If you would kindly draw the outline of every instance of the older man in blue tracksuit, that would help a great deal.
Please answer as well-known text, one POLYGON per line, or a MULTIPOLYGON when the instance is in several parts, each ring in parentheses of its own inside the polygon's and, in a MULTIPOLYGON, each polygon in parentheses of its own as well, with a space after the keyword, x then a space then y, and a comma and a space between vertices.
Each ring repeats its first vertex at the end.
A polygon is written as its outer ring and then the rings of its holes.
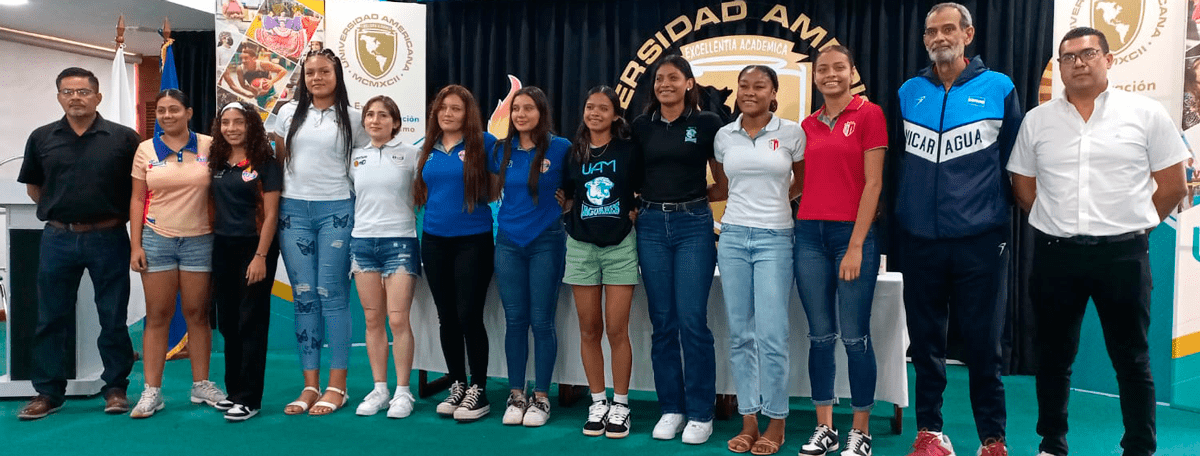
POLYGON ((949 438, 942 433, 942 395, 946 385, 945 358, 949 308, 953 307, 966 347, 965 361, 969 368, 971 404, 981 445, 980 455, 1006 455, 1005 440, 1006 411, 1004 391, 1000 376, 1002 357, 1000 344, 1006 311, 1011 208, 1010 183, 1004 169, 1023 116, 1010 78, 986 68, 980 58, 966 59, 963 51, 974 35, 969 11, 961 5, 950 3, 936 5, 927 16, 924 43, 934 64, 900 87, 899 98, 905 133, 905 150, 900 159, 895 215, 900 227, 901 269, 905 276, 904 296, 911 343, 910 351, 916 375, 916 414, 918 434, 912 455, 954 455, 949 438))

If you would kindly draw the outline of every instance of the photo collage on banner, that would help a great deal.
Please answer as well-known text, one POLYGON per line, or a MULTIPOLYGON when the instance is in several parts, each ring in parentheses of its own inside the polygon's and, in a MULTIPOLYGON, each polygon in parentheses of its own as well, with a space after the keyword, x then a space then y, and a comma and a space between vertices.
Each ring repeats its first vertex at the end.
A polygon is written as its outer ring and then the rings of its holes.
POLYGON ((240 99, 257 106, 268 126, 273 123, 272 115, 291 99, 298 82, 300 60, 307 51, 323 49, 324 43, 324 2, 319 0, 218 0, 215 19, 216 41, 217 96, 218 107, 240 99))

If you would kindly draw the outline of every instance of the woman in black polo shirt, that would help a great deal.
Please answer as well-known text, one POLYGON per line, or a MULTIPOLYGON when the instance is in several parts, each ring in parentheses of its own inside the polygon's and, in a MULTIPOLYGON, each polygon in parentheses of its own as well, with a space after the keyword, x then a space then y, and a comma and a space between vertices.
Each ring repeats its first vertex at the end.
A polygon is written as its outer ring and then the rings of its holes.
POLYGON ((224 414, 228 421, 241 421, 256 415, 261 407, 266 357, 271 295, 279 254, 279 244, 275 236, 282 185, 282 169, 272 154, 261 118, 254 107, 244 102, 233 102, 222 108, 213 128, 213 141, 209 165, 212 172, 211 194, 215 208, 212 286, 212 299, 217 311, 218 328, 225 339, 225 379, 230 401, 235 405, 224 414))
POLYGON ((671 440, 682 429, 684 443, 697 444, 705 442, 711 434, 715 391, 715 357, 713 336, 707 324, 707 304, 716 261, 715 237, 709 200, 724 199, 724 180, 720 165, 714 160, 713 139, 723 123, 714 113, 699 111, 696 82, 688 62, 679 55, 664 57, 654 71, 653 96, 645 113, 633 122, 634 137, 641 150, 644 175, 640 191, 643 202, 637 225, 637 251, 647 293, 649 314, 653 327, 651 356, 657 394, 663 414, 651 434, 656 439, 671 440), (709 189, 705 165, 711 166, 716 183, 709 189))

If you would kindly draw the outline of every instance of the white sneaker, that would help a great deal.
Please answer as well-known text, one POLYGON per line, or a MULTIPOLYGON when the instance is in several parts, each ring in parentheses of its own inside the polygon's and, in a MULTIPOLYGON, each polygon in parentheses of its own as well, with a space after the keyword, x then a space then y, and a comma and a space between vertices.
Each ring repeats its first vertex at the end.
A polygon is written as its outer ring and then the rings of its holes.
POLYGON ((660 440, 671 440, 675 438, 676 434, 682 430, 687 423, 684 415, 677 413, 667 413, 662 415, 660 419, 652 430, 652 438, 660 440))
POLYGON ((547 422, 550 415, 550 410, 551 406, 548 397, 539 396, 535 395, 528 408, 524 416, 522 424, 527 427, 538 427, 543 426, 547 422))
POLYGON ((244 421, 258 414, 259 410, 249 408, 242 404, 234 404, 229 410, 225 412, 224 417, 227 421, 236 422, 244 421))
POLYGON ((413 410, 415 400, 410 391, 398 391, 389 402, 387 417, 396 419, 408 417, 413 410))
POLYGON ((505 425, 522 425, 528 406, 528 402, 523 392, 511 391, 507 401, 507 406, 501 422, 505 425))
POLYGON ((605 434, 607 422, 607 418, 610 408, 606 400, 599 400, 592 403, 588 409, 588 417, 583 427, 583 434, 587 436, 599 436, 605 434))
POLYGON ((130 416, 136 419, 147 418, 154 415, 158 411, 163 409, 165 405, 161 398, 161 389, 157 387, 152 387, 146 385, 136 405, 131 412, 130 416))
POLYGON ((802 445, 798 453, 800 455, 812 455, 821 456, 835 452, 839 449, 838 431, 824 424, 820 424, 815 429, 808 442, 802 445))
POLYGON ((389 399, 387 390, 381 390, 377 388, 371 390, 356 409, 356 414, 360 416, 370 416, 375 414, 384 407, 388 405, 389 399))
POLYGON ((705 443, 711 435, 713 430, 713 424, 711 420, 706 422, 701 422, 689 420, 682 434, 682 439, 683 443, 696 445, 705 443))
POLYGON ((1056 456, 1049 453, 1045 452, 1039 452, 1037 456, 1056 456))
POLYGON ((204 403, 219 409, 222 405, 221 403, 227 399, 226 394, 217 387, 214 383, 209 380, 203 380, 193 383, 191 390, 190 398, 191 402, 197 404, 204 403))
POLYGON ((851 429, 848 436, 845 450, 841 454, 841 456, 872 456, 872 440, 871 436, 863 433, 857 429, 851 429))

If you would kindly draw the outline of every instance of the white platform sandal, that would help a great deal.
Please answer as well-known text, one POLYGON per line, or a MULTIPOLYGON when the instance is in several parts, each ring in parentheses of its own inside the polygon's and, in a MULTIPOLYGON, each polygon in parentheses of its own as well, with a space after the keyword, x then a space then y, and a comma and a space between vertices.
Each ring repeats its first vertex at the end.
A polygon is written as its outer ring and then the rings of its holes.
POLYGON ((348 396, 346 391, 335 387, 330 386, 326 388, 326 392, 333 392, 342 395, 342 400, 340 404, 336 404, 325 401, 319 401, 313 404, 313 411, 318 407, 325 407, 331 409, 327 412, 321 413, 315 413, 310 409, 309 414, 313 416, 318 416, 330 414, 345 406, 348 402, 348 396))
MULTIPOLYGON (((308 403, 301 400, 297 400, 287 404, 285 407, 284 413, 288 415, 296 415, 306 413, 310 407, 308 403), (300 411, 291 411, 293 407, 297 407, 300 411)), ((317 387, 307 386, 302 391, 301 396, 305 392, 310 391, 317 395, 318 400, 320 398, 321 392, 317 387)))

